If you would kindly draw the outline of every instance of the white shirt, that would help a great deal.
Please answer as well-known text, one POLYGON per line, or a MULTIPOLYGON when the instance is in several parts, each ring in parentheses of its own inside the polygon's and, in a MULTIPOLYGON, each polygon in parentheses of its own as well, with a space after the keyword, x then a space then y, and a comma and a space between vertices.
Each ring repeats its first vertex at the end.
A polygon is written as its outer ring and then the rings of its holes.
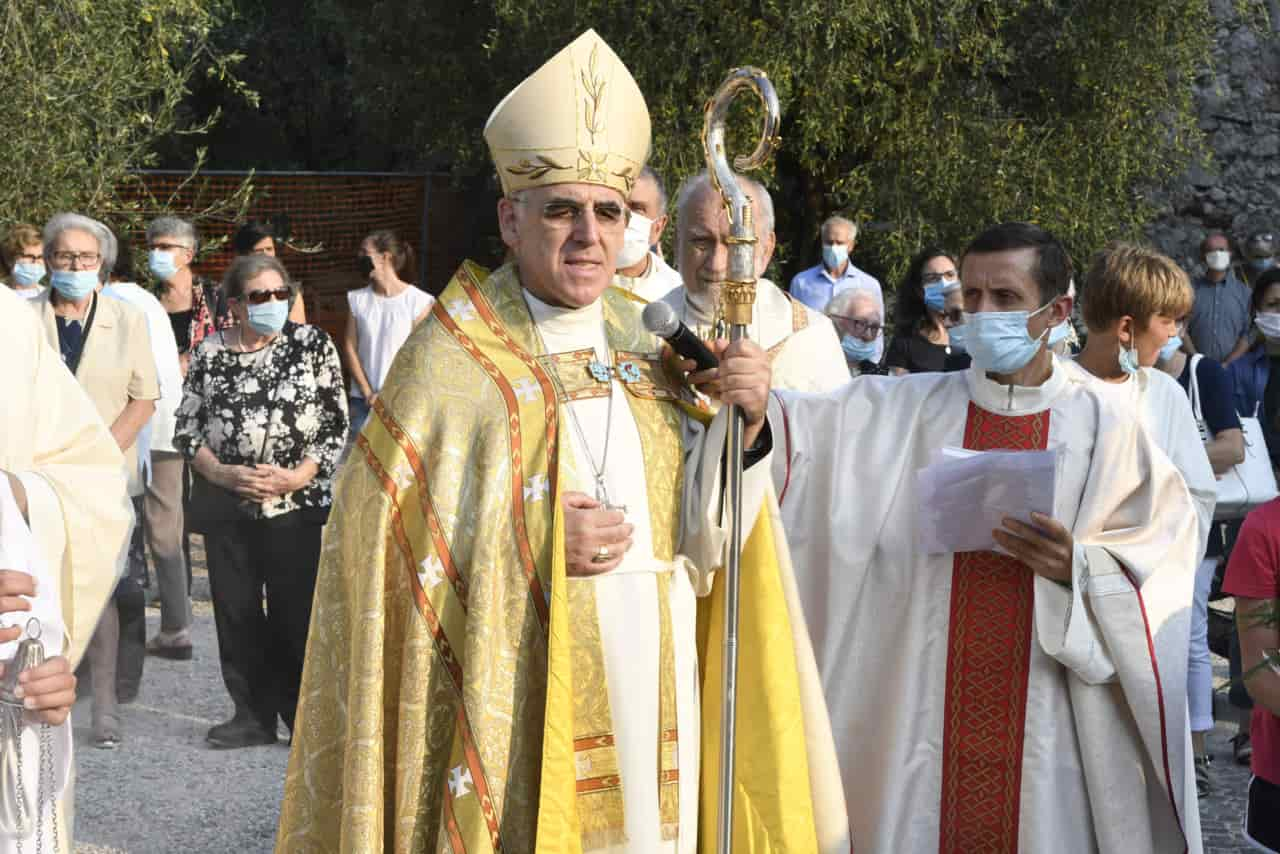
POLYGON ((172 441, 175 425, 175 413, 182 400, 183 384, 178 350, 169 315, 155 296, 135 283, 118 282, 107 285, 102 292, 106 295, 131 305, 140 310, 145 317, 157 370, 160 394, 154 414, 137 438, 139 466, 145 474, 150 469, 150 451, 177 453, 172 441))
POLYGON ((28 300, 36 300, 46 291, 46 286, 37 285, 29 288, 10 288, 14 294, 28 300))
MULTIPOLYGON (((361 366, 374 393, 380 391, 396 354, 414 328, 415 320, 434 305, 434 297, 411 284, 398 295, 390 297, 380 295, 370 286, 348 292, 347 299, 357 330, 356 347, 361 366)), ((353 380, 350 395, 362 398, 362 393, 353 380)))
POLYGON ((682 286, 683 282, 680 274, 655 253, 650 252, 647 257, 649 262, 645 270, 641 275, 633 277, 623 275, 620 271, 615 274, 613 285, 629 291, 650 302, 658 300, 674 289, 682 286))

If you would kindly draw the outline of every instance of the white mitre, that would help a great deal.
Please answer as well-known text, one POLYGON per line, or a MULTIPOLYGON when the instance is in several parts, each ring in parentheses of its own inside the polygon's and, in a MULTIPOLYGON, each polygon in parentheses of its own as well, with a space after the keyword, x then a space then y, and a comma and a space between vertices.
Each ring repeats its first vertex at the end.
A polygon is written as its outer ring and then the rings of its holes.
POLYGON ((612 187, 628 198, 649 152, 651 129, 647 106, 635 80, 614 51, 594 31, 589 29, 517 86, 498 104, 486 123, 484 135, 506 196, 525 188, 565 183, 588 183, 612 187))

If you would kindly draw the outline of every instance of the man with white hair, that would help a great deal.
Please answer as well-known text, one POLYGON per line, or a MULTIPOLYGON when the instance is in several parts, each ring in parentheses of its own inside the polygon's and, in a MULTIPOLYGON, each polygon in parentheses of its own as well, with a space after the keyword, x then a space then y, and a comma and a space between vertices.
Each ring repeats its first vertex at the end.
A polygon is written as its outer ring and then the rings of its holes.
POLYGON ((827 305, 825 312, 839 334, 841 346, 852 376, 856 377, 863 374, 879 374, 884 373, 875 359, 876 344, 884 327, 876 293, 864 288, 852 288, 837 293, 827 305))
MULTIPOLYGON (((837 292, 858 286, 876 293, 882 318, 884 313, 883 291, 878 280, 856 267, 849 259, 855 247, 858 231, 856 223, 840 215, 832 215, 825 220, 820 229, 822 252, 822 262, 793 276, 789 291, 792 297, 820 311, 837 292)), ((879 361, 883 355, 884 338, 877 338, 875 360, 879 361)))
MULTIPOLYGON (((728 338, 728 329, 722 318, 721 287, 727 275, 730 228, 725 206, 705 171, 685 181, 678 195, 678 266, 684 284, 663 297, 685 324, 705 339, 728 338)), ((798 391, 825 391, 841 386, 850 377, 835 329, 825 315, 791 298, 768 279, 759 278, 748 337, 766 350, 772 363, 774 387, 798 391)), ((756 277, 763 277, 776 244, 772 198, 764 187, 753 179, 738 176, 746 193, 752 199, 756 237, 754 252, 756 277)))
POLYGON ((613 284, 645 301, 657 300, 681 284, 679 273, 669 266, 651 247, 657 246, 668 222, 667 208, 668 200, 666 190, 659 176, 650 166, 646 165, 635 182, 627 203, 630 210, 623 246, 619 253, 613 284))

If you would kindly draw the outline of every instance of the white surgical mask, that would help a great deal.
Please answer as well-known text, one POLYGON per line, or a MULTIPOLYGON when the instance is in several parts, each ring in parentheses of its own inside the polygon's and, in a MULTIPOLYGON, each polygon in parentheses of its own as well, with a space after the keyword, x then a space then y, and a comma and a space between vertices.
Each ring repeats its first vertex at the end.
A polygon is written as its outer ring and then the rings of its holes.
POLYGON ((1211 271, 1219 272, 1227 270, 1230 263, 1230 253, 1226 250, 1215 250, 1206 253, 1205 258, 1206 265, 1211 271))
POLYGON ((1051 301, 1033 312, 1022 311, 966 313, 966 347, 976 365, 984 371, 1000 374, 1011 374, 1023 368, 1034 358, 1049 330, 1034 339, 1028 333, 1027 320, 1051 306, 1051 301))
POLYGON ((1256 315, 1255 319, 1255 323, 1257 327, 1267 339, 1272 340, 1280 339, 1280 313, 1270 312, 1264 312, 1256 315))
POLYGON ((616 263, 617 269, 624 269, 635 265, 645 258, 650 248, 649 235, 654 221, 632 210, 625 232, 624 243, 617 257, 616 263))

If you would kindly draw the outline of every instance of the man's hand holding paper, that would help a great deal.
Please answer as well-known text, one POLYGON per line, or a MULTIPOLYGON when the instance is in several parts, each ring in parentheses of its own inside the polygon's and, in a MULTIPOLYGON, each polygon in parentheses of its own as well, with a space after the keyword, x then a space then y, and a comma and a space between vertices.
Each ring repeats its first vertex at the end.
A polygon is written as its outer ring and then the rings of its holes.
POLYGON ((917 472, 920 500, 920 542, 925 553, 937 553, 992 550, 1012 555, 1027 564, 1034 572, 1056 581, 1070 583, 1074 544, 1070 532, 1053 518, 1059 458, 1057 450, 979 452, 946 446, 938 451, 931 463, 917 472))

